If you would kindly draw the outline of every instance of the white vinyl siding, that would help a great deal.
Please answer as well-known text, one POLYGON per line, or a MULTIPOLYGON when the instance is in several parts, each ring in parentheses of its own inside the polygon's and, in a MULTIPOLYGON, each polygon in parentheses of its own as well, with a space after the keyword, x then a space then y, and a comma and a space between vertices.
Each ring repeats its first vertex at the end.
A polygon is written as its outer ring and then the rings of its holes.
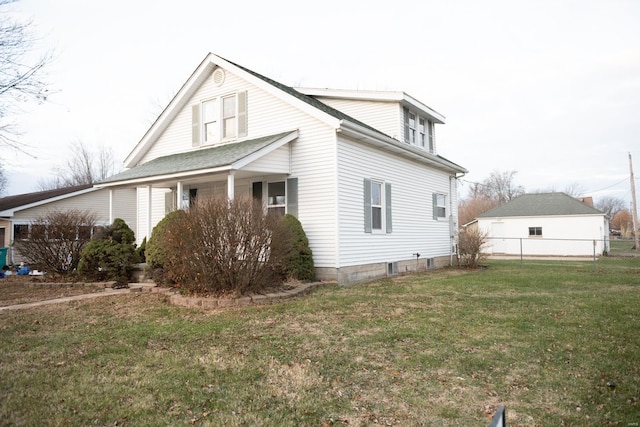
POLYGON ((432 211, 432 194, 436 192, 444 194, 450 191, 450 179, 447 173, 428 168, 422 164, 389 154, 366 145, 340 138, 338 146, 339 170, 339 227, 340 267, 381 262, 390 262, 409 259, 419 252, 423 258, 431 258, 449 255, 451 247, 449 221, 432 221, 430 216, 432 211), (393 232, 389 234, 363 233, 364 212, 363 205, 363 177, 373 177, 391 183, 392 197, 393 232))
MULTIPOLYGON (((240 92, 247 90, 255 90, 254 86, 248 85, 246 81, 237 77, 231 73, 227 73, 223 85, 218 87, 210 76, 188 101, 185 107, 177 113, 176 117, 168 126, 138 164, 144 163, 155 158, 187 151, 201 145, 202 121, 194 119, 194 115, 198 113, 195 106, 201 106, 202 102, 233 94, 237 94, 240 99, 240 92)), ((241 100, 246 105, 253 102, 249 93, 248 96, 241 100)), ((238 122, 238 137, 242 137, 240 126, 242 122, 238 122)), ((243 130, 245 134, 247 127, 252 128, 253 124, 245 125, 243 130)), ((266 134, 259 134, 260 129, 256 129, 256 136, 262 136, 266 134)), ((243 119, 251 116, 251 112, 248 112, 243 119)), ((200 111, 197 117, 202 117, 202 112, 200 111)), ((249 109, 254 107, 248 106, 249 109)))
POLYGON ((507 254, 520 255, 522 250, 523 255, 588 256, 593 256, 594 247, 592 240, 596 241, 596 254, 601 255, 604 249, 603 240, 608 232, 607 222, 603 215, 560 215, 556 216, 516 217, 488 218, 478 218, 478 228, 489 233, 489 244, 487 248, 488 252, 498 252, 507 254), (543 235, 530 236, 530 227, 537 227, 543 235), (500 224, 497 232, 495 224, 500 224), (492 240, 491 236, 497 238, 492 240))
MULTIPOLYGON (((69 197, 16 212, 13 218, 14 221, 31 221, 52 211, 59 210, 66 210, 75 209, 95 213, 98 223, 107 224, 109 220, 109 189, 99 189, 90 192, 69 197)), ((135 189, 119 189, 113 191, 114 218, 121 218, 136 232, 135 193, 135 189)))
POLYGON ((395 102, 367 101, 361 100, 336 99, 321 97, 316 97, 321 101, 342 112, 362 122, 395 139, 399 139, 402 134, 400 127, 402 123, 397 114, 399 104, 395 102))

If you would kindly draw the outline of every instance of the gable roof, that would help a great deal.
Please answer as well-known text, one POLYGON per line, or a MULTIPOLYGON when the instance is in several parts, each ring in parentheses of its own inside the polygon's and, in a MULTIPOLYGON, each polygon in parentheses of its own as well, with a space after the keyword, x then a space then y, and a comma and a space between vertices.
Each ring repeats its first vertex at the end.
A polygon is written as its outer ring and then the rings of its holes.
MULTIPOLYGON (((141 160, 146 152, 168 125, 187 104, 190 98, 212 73, 216 67, 222 67, 242 76, 248 81, 273 95, 296 105, 304 111, 338 129, 348 128, 352 131, 361 129, 367 132, 369 137, 376 138, 390 144, 400 143, 394 150, 404 150, 406 145, 376 129, 314 98, 299 91, 225 59, 210 52, 196 69, 127 157, 124 162, 127 167, 131 167, 141 160)), ((425 155, 417 152, 409 154, 414 157, 418 157, 442 168, 451 169, 457 172, 467 173, 466 169, 438 155, 425 155)))
POLYGON ((207 148, 179 153, 160 157, 107 178, 97 183, 98 186, 106 186, 113 183, 123 184, 124 181, 148 180, 155 178, 159 180, 179 174, 183 175, 192 172, 198 174, 212 172, 218 169, 228 170, 233 169, 238 169, 250 162, 280 147, 296 138, 298 131, 291 131, 246 141, 225 144, 207 148))
POLYGON ((604 215, 604 213, 564 193, 558 192, 553 193, 524 194, 513 199, 507 203, 490 210, 478 216, 478 218, 499 217, 543 216, 582 215, 604 215))
POLYGON ((92 185, 88 184, 43 191, 22 194, 9 196, 0 199, 0 216, 12 216, 15 211, 62 199, 75 194, 73 193, 92 191, 92 185))

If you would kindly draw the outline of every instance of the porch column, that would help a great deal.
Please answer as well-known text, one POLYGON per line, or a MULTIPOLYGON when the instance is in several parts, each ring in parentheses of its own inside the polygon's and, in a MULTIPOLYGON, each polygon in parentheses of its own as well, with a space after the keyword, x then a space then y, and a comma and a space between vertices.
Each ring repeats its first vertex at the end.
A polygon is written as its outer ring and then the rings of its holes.
POLYGON ((180 181, 177 182, 176 197, 176 208, 179 210, 184 209, 184 207, 182 201, 183 185, 184 184, 180 181))
POLYGON ((109 188, 109 224, 113 224, 114 220, 114 213, 113 194, 113 189, 111 188, 109 188))
POLYGON ((235 179, 234 174, 235 176, 235 171, 231 170, 229 173, 227 181, 227 193, 229 201, 234 199, 234 193, 235 179))
POLYGON ((151 237, 152 227, 152 186, 148 184, 147 189, 148 194, 147 209, 147 240, 151 237))

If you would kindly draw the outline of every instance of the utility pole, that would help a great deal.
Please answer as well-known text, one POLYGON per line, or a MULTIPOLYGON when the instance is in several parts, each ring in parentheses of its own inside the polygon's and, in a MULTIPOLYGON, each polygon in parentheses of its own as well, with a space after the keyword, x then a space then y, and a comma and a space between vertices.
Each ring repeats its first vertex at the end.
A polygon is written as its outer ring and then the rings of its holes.
POLYGON ((634 177, 632 165, 632 160, 631 153, 629 153, 629 161, 630 173, 631 189, 633 209, 632 212, 632 221, 634 240, 634 246, 636 251, 640 251, 639 239, 638 232, 638 215, 634 177))

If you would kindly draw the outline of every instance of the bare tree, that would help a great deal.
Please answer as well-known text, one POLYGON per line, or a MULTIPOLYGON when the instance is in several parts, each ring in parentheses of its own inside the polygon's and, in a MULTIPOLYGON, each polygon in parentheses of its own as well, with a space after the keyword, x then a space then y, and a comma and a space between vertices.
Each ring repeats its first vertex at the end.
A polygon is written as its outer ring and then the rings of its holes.
POLYGON ((611 219, 619 212, 625 209, 626 201, 623 199, 611 196, 603 196, 605 197, 599 198, 595 204, 596 209, 606 213, 607 217, 611 219))
POLYGON ((515 176, 518 171, 507 171, 501 172, 497 171, 493 171, 488 178, 483 181, 482 192, 487 198, 500 202, 501 204, 507 202, 518 196, 522 195, 525 191, 524 187, 515 183, 515 176))
POLYGON ((5 191, 8 184, 8 181, 5 174, 3 166, 0 163, 0 196, 4 194, 5 191))
MULTIPOLYGON (((0 145, 8 146, 24 152, 24 147, 16 140, 19 133, 15 123, 10 120, 10 116, 23 109, 26 101, 45 102, 49 93, 47 86, 42 77, 44 68, 53 58, 52 52, 45 54, 35 59, 31 59, 33 47, 36 40, 29 30, 31 25, 31 21, 21 22, 6 13, 0 13, 0 145)), ((0 0, 0 8, 5 6, 17 0, 0 0)))
POLYGON ((69 209, 62 211, 53 211, 46 213, 32 221, 29 227, 29 235, 15 240, 15 248, 28 263, 52 273, 65 274, 71 272, 76 269, 80 260, 83 247, 91 240, 92 231, 96 223, 96 215, 89 211, 83 211, 75 209, 69 209))
POLYGON ((505 203, 520 195, 524 194, 525 190, 523 186, 515 184, 515 179, 516 171, 506 171, 504 172, 494 171, 481 183, 472 183, 467 197, 461 200, 458 207, 459 223, 462 226, 475 218, 479 215, 495 207, 505 203))
POLYGON ((84 143, 79 140, 71 144, 71 153, 64 166, 55 168, 55 176, 48 180, 40 180, 38 184, 40 190, 46 190, 81 185, 89 185, 104 179, 113 174, 116 170, 115 165, 113 151, 109 148, 102 145, 97 147, 97 151, 93 151, 84 143))

